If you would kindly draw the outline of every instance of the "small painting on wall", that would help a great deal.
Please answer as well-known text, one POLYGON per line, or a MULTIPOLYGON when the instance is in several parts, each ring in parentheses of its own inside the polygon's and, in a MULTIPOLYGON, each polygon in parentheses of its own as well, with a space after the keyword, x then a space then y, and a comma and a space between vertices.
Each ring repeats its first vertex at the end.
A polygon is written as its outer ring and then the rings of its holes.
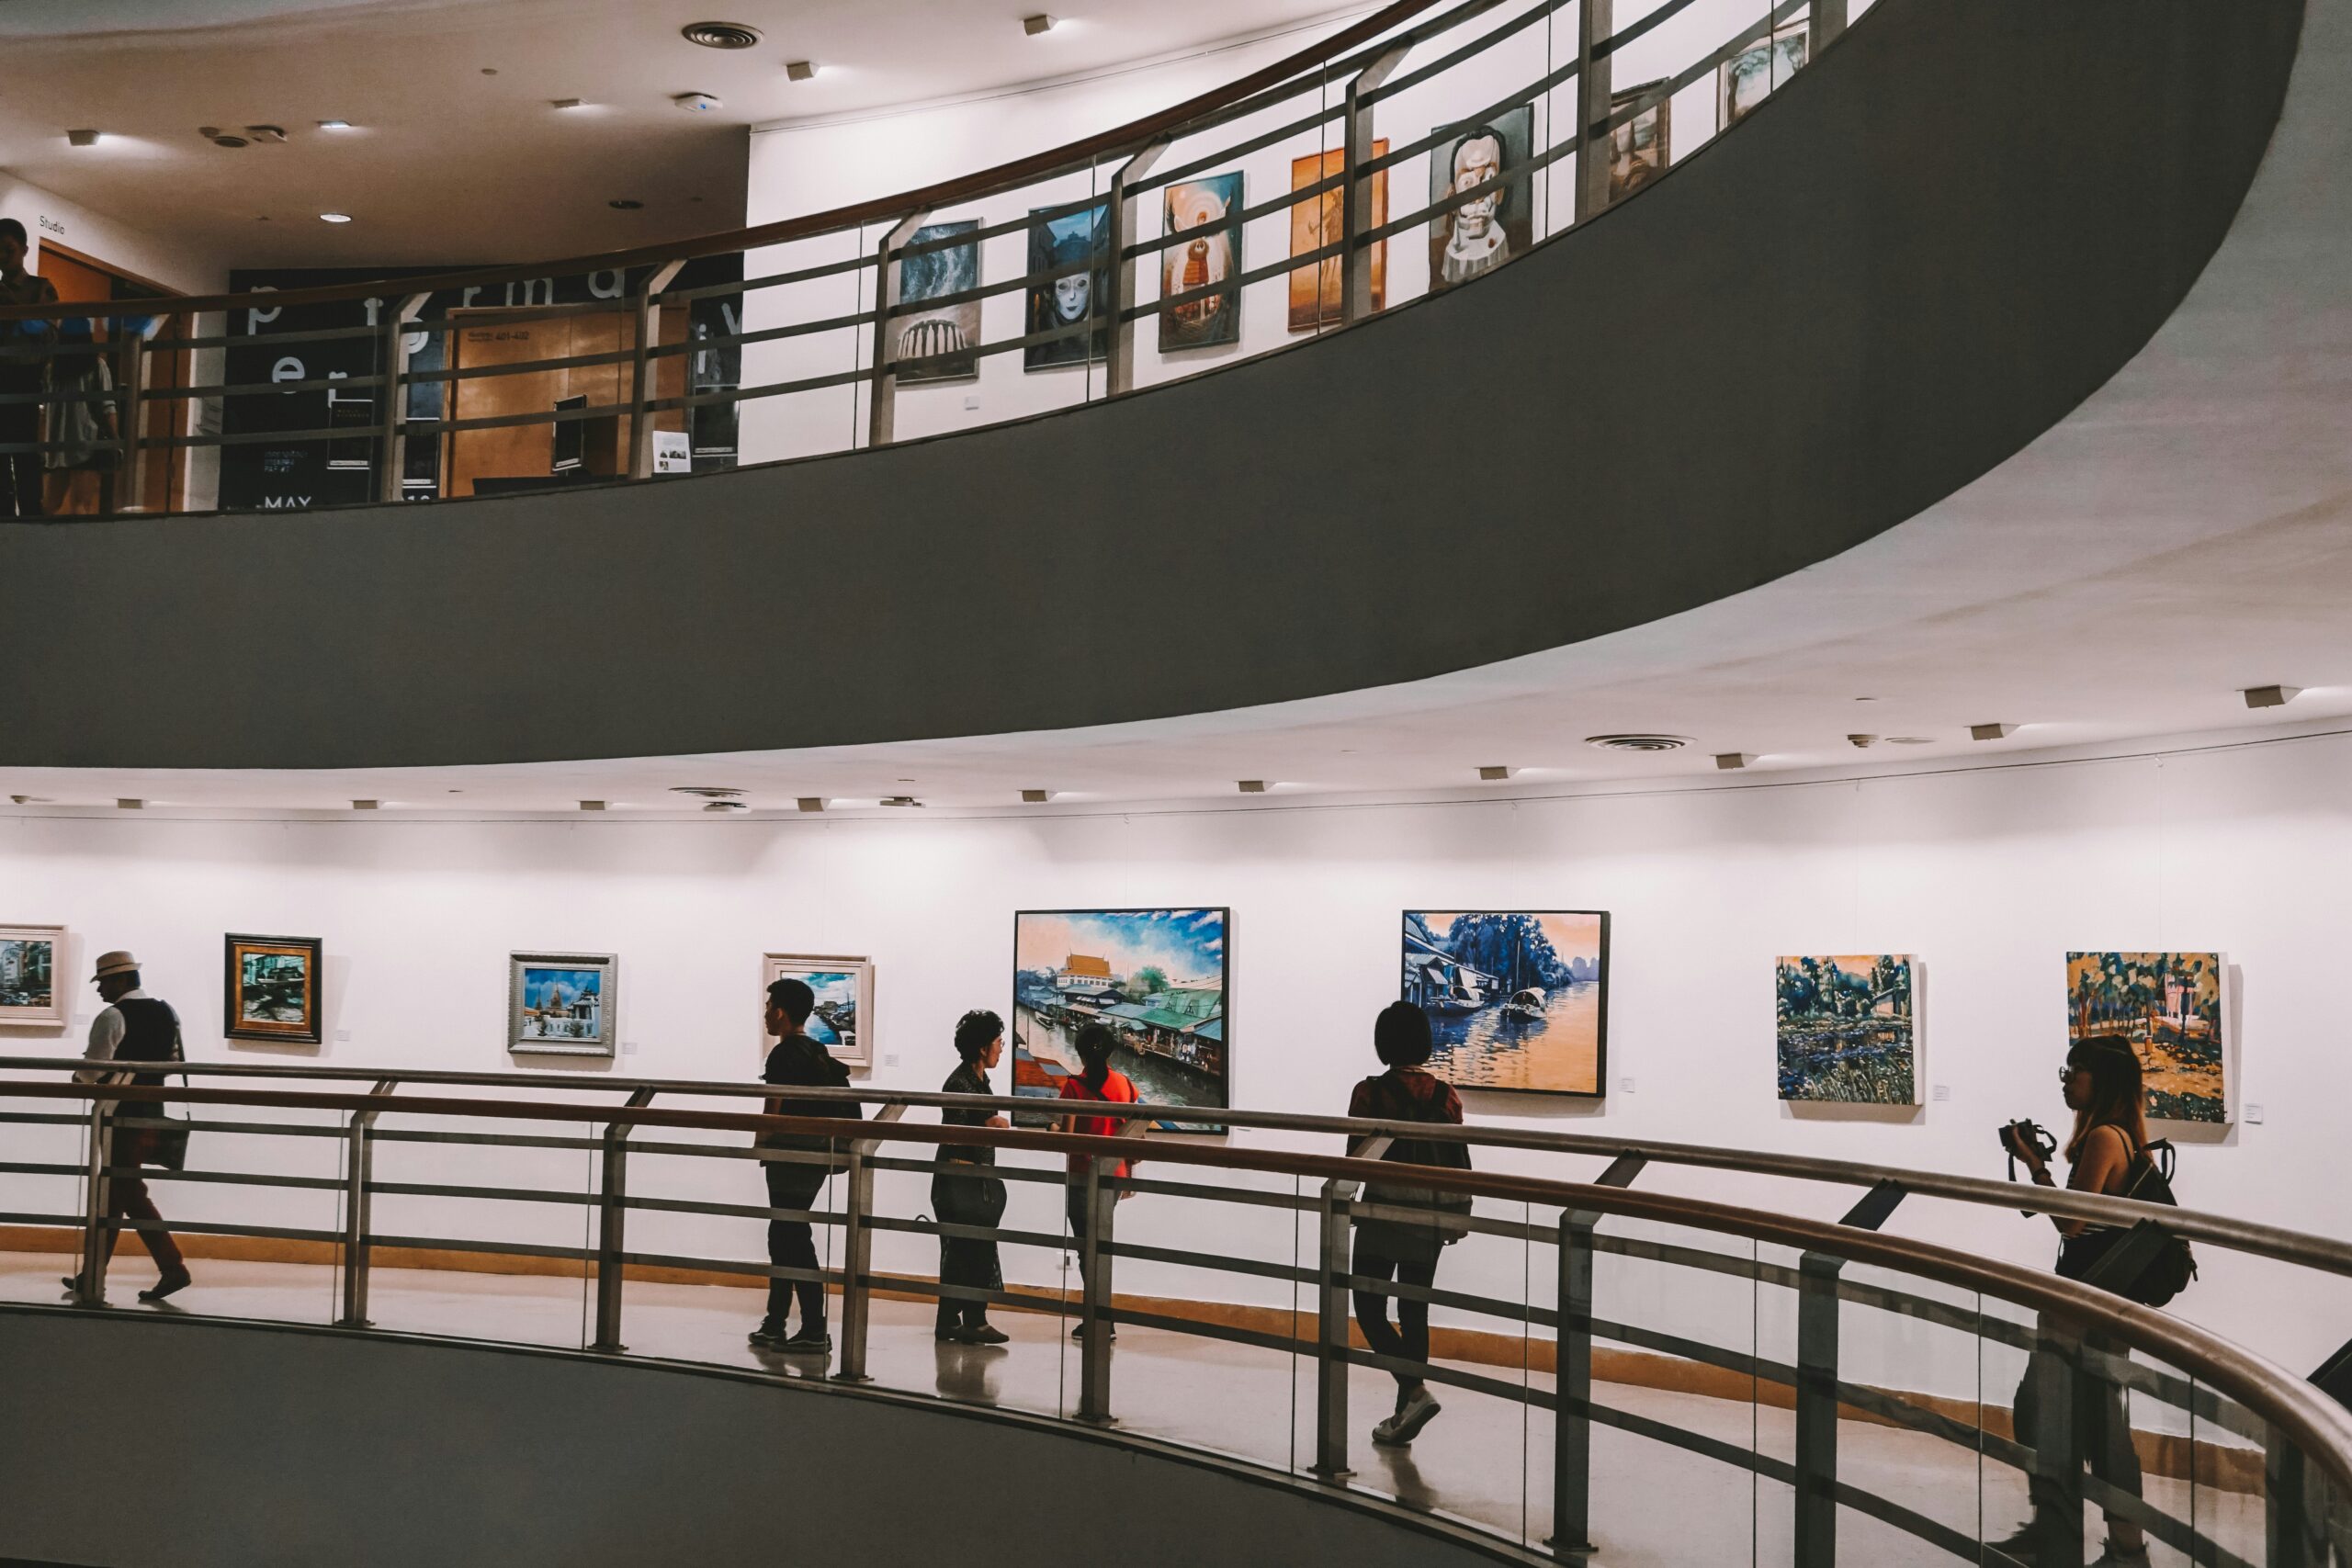
POLYGON ((1666 91, 1672 84, 1662 80, 1626 89, 1611 96, 1612 118, 1647 99, 1654 99, 1614 125, 1611 131, 1607 199, 1612 204, 1664 174, 1670 164, 1671 98, 1666 91))
POLYGON ((2223 990, 2227 966, 2222 953, 2213 952, 2156 953, 2070 953, 2067 957, 2069 1046, 2096 1039, 2127 1043, 2139 1057, 2143 1070, 2147 1116, 2165 1120, 2210 1122, 2228 1122, 2226 1018, 2223 990))
POLYGON ((1776 89, 1807 63, 1809 23, 1802 20, 1776 28, 1769 39, 1758 38, 1718 66, 1718 128, 1727 130, 1758 107, 1776 89))
MULTIPOLYGON (((906 385, 971 378, 978 373, 976 354, 981 335, 980 300, 975 298, 898 316, 893 352, 898 384, 906 385)), ((902 255, 898 264, 900 304, 906 307, 977 289, 979 284, 979 245, 975 239, 902 255)), ((978 220, 963 220, 921 227, 912 235, 910 246, 933 245, 978 231, 978 220)))
POLYGON ((68 1020, 67 998, 59 979, 65 961, 66 929, 56 925, 0 925, 0 1026, 60 1026, 68 1020))
POLYGON ((514 1053, 613 1056, 617 1025, 617 958, 611 954, 519 953, 511 954, 509 1051, 514 1053))
MULTIPOLYGON (((854 1068, 868 1068, 872 1062, 871 1032, 875 967, 871 960, 863 957, 772 953, 763 956, 763 988, 780 978, 797 978, 815 992, 815 1007, 803 1031, 836 1059, 854 1068)), ((775 1037, 763 1035, 763 1051, 774 1044, 775 1037)))
POLYGON ((1779 1098, 1784 1100, 1905 1105, 1919 1103, 1916 960, 1908 954, 1783 955, 1776 964, 1776 997, 1779 1098))
POLYGON ((1059 332, 1062 335, 1027 344, 1023 350, 1024 370, 1085 363, 1105 356, 1109 326, 1108 204, 1098 203, 1073 212, 1051 209, 1034 209, 1028 232, 1027 275, 1062 273, 1049 281, 1032 282, 1028 288, 1025 335, 1059 332))
MULTIPOLYGON (((1088 1024, 1101 1021, 1114 1034, 1112 1066, 1133 1080, 1143 1101, 1220 1109, 1229 1106, 1227 910, 1223 908, 1020 912, 1015 928, 1012 1094, 1057 1100, 1066 1080, 1081 1070, 1076 1038, 1088 1024)), ((1023 1124, 1043 1125, 1050 1119, 1023 1117, 1023 1124)))
MULTIPOLYGON (((1344 318, 1341 259, 1335 254, 1290 272, 1288 287, 1288 331, 1296 333, 1340 323, 1344 318)), ((1344 188, 1336 184, 1315 196, 1294 201, 1290 208, 1290 255, 1307 255, 1340 239, 1344 231, 1344 188)), ((1291 189, 1295 192, 1341 174, 1345 161, 1343 151, 1334 150, 1292 161, 1291 189)), ((1385 308, 1386 239, 1374 241, 1367 249, 1370 308, 1374 313, 1385 308)), ((1388 174, 1385 168, 1375 171, 1371 179, 1369 225, 1376 229, 1388 221, 1388 174)), ((1371 155, 1375 161, 1386 155, 1390 143, 1382 138, 1372 144, 1371 155)))
POLYGON ((321 1043, 322 1013, 322 944, 319 939, 229 934, 224 941, 224 1034, 228 1039, 311 1044, 321 1043))
MULTIPOLYGON (((1161 253, 1161 299, 1196 291, 1238 275, 1242 269, 1243 175, 1237 172, 1171 184, 1164 189, 1164 231, 1171 242, 1161 253)), ((1237 343, 1239 337, 1240 296, 1237 290, 1213 293, 1165 308, 1159 315, 1159 346, 1163 352, 1237 343)))
POLYGON ((1461 1089, 1598 1097, 1605 1085, 1609 916, 1604 912, 1407 911, 1403 914, 1401 996, 1430 1015, 1435 1047, 1430 1070, 1461 1089))
POLYGON ((1430 199, 1432 204, 1475 190, 1478 192, 1432 217, 1430 231, 1430 291, 1435 294, 1499 267, 1532 247, 1532 180, 1522 175, 1531 158, 1532 106, 1521 105, 1485 121, 1447 127, 1438 131, 1430 156, 1430 199))

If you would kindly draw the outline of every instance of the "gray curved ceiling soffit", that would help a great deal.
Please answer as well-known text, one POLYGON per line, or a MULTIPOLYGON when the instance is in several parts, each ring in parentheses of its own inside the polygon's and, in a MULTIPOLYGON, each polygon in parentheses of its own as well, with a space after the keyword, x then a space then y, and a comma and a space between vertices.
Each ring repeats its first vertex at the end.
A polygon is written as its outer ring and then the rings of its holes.
POLYGON ((1592 638, 1728 597, 1842 552, 1947 497, 2057 423, 2147 343, 2222 241, 2263 156, 2295 60, 2301 1, 1885 0, 1762 109, 1638 197, 1488 278, 1323 340, 1107 404, 922 443, 664 484, 432 506, 15 529, 0 547, 0 659, 41 676, 22 685, 0 761, 38 765, 296 768, 454 764, 767 750, 1062 728, 1240 708, 1428 678, 1592 638))

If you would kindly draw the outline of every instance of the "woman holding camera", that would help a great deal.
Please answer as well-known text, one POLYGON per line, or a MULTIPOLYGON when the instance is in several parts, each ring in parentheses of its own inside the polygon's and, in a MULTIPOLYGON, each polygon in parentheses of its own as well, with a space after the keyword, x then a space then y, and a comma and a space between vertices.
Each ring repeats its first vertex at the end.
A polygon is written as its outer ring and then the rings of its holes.
MULTIPOLYGON (((2074 1045, 2061 1072, 2065 1104, 2075 1115, 2064 1152, 2069 1166, 2067 1190, 2106 1195, 2121 1194, 2134 1159, 2147 1145, 2143 1073, 2137 1055, 2122 1041, 2089 1040, 2074 1045)), ((2045 1382, 2063 1381, 2075 1390, 2073 1416, 2095 1474, 2118 1490, 2136 1497, 2141 1493, 2141 1471, 2121 1390, 2112 1380, 2046 1364, 2053 1351, 2037 1348, 2015 1395, 2013 1416, 2017 1441, 2035 1445, 2045 1382)), ((2063 1240, 2056 1270, 2063 1279, 2084 1280, 2124 1232, 2050 1216, 2063 1240)), ((2011 1537, 1991 1547, 2024 1568, 2037 1568, 2045 1512, 2069 1505, 2064 1490, 2037 1472, 2028 1478, 2037 1517, 2011 1537)), ((2105 1550, 2089 1568, 2146 1568, 2149 1559, 2141 1526, 2110 1512, 2105 1550)), ((2015 1124, 2004 1131, 2004 1144, 2028 1168, 2036 1185, 2056 1185, 2041 1149, 2015 1124)), ((2128 1353, 2120 1345, 2086 1338, 2086 1348, 2120 1359, 2128 1353)))
MULTIPOLYGON (((1002 1217, 1006 1196, 1003 1181, 992 1174, 995 1149, 983 1145, 943 1144, 938 1150, 939 1162, 967 1168, 955 1173, 943 1169, 933 1176, 933 1211, 943 1223, 994 1227, 1002 1217)), ((944 1093, 985 1096, 994 1093, 986 1076, 1003 1054, 1003 1024, 994 1011, 974 1009, 958 1021, 953 1041, 960 1064, 942 1086, 944 1093)), ((942 1236, 939 1277, 943 1285, 1001 1291, 1002 1281, 998 1245, 994 1240, 942 1236)), ((938 1302, 934 1337, 951 1343, 985 1346, 1004 1345, 1009 1336, 988 1323, 987 1302, 942 1296, 938 1302)), ((1001 1128, 1010 1126, 1007 1118, 982 1108, 962 1109, 951 1106, 942 1111, 945 1124, 1001 1128)))

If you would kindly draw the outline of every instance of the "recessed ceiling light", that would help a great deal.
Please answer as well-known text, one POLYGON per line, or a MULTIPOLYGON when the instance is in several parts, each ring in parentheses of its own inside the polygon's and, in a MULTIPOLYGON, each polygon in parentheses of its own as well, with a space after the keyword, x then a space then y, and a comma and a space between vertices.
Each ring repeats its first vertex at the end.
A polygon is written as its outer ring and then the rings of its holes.
POLYGON ((1851 745, 1858 749, 1866 749, 1877 743, 1880 737, 1874 734, 1849 734, 1846 738, 1851 745))
POLYGON ((1480 780, 1487 782, 1500 782, 1510 780, 1513 770, 1507 765, 1480 765, 1477 771, 1480 780))
POLYGON ((807 59, 786 62, 786 71, 788 81, 804 82, 811 79, 817 74, 817 66, 807 59))
POLYGON ((350 215, 338 212, 322 212, 319 214, 320 220, 333 224, 345 224, 353 220, 350 215))
POLYGON ((703 21, 688 24, 681 29, 682 36, 689 41, 704 47, 729 51, 748 49, 757 45, 763 37, 757 29, 745 24, 721 21, 703 21))
POLYGON ((288 140, 283 128, 274 125, 261 124, 243 127, 246 135, 252 141, 277 144, 284 144, 288 140))
POLYGON ((481 73, 486 76, 496 76, 499 73, 498 69, 493 67, 481 68, 481 73))
POLYGON ((922 805, 916 797, 910 795, 893 795, 881 798, 877 804, 889 807, 918 807, 922 805))
POLYGON ((741 789, 731 786, 673 786, 671 792, 709 799, 724 799, 739 796, 744 793, 741 789))
POLYGON ((689 92, 674 96, 672 101, 679 107, 692 113, 705 113, 716 111, 722 107, 721 100, 714 95, 697 92, 689 92))
POLYGON ((1030 36, 1040 36, 1052 30, 1058 24, 1058 18, 1047 14, 1037 14, 1022 18, 1024 33, 1030 36))
POLYGON ((608 201, 608 207, 616 210, 629 211, 641 210, 645 205, 643 201, 633 198, 616 198, 608 201))
POLYGON ((605 812, 607 808, 607 803, 603 800, 583 800, 578 802, 578 808, 583 812, 605 812))
POLYGON ((350 803, 351 808, 355 810, 375 810, 379 808, 380 803, 378 799, 353 799, 350 803))
POLYGON ((67 130, 69 145, 78 148, 85 148, 96 145, 102 133, 96 129, 77 129, 67 130))
POLYGON ((133 797, 118 797, 115 804, 118 809, 126 810, 142 810, 147 804, 143 799, 133 797))
POLYGON ((713 800, 705 805, 702 809, 707 813, 729 813, 747 810, 748 807, 744 802, 732 800, 713 800))
POLYGON ((580 109, 588 107, 584 100, 577 97, 567 97, 549 100, 551 108, 561 111, 580 109))
POLYGON ((317 129, 327 131, 344 131, 353 129, 352 122, 340 118, 319 119, 316 123, 317 129))
POLYGON ((1260 794, 1266 793, 1268 789, 1268 782, 1261 780, 1238 780, 1238 787, 1240 793, 1249 794, 1260 794))
POLYGON ((1021 797, 1023 803, 1032 804, 1046 804, 1050 798, 1050 791, 1040 788, 1027 788, 1021 791, 1021 797))

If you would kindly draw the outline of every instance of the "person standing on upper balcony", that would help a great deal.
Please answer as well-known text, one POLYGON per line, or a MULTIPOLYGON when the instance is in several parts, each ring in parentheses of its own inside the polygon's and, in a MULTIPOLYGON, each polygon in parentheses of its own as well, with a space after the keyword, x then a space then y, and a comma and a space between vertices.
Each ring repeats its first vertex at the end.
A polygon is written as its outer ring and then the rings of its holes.
MULTIPOLYGON (((827 1291, 821 1279, 811 1222, 772 1217, 767 1227, 770 1265, 807 1271, 806 1279, 770 1278, 765 1317, 749 1337, 752 1348, 787 1354, 830 1354, 832 1346, 828 1325, 827 1291), (798 1331, 787 1333, 787 1320, 796 1296, 801 1310, 798 1331)), ((766 1062, 762 1081, 774 1085, 815 1088, 848 1088, 849 1069, 804 1032, 816 1002, 813 989, 798 979, 784 977, 769 985, 764 1017, 766 1032, 778 1039, 766 1062)), ((771 1209, 809 1211, 831 1174, 846 1168, 848 1153, 845 1139, 802 1133, 762 1133, 754 1146, 806 1156, 804 1159, 762 1161, 771 1209)), ((854 1101, 775 1096, 764 1101, 769 1115, 858 1120, 862 1108, 854 1101)))
MULTIPOLYGON (((0 322, 0 447, 19 446, 28 449, 0 452, 0 516, 27 519, 42 517, 43 456, 30 447, 40 442, 40 412, 46 365, 39 348, 55 338, 55 323, 44 320, 28 319, 0 322)), ((17 219, 0 219, 0 305, 53 305, 60 299, 52 284, 27 269, 29 244, 27 231, 17 219)))
MULTIPOLYGON (((114 1071, 113 1064, 184 1062, 180 1023, 173 1007, 143 991, 137 959, 126 950, 101 954, 93 980, 107 1006, 92 1022, 85 1059, 109 1066, 85 1069, 75 1075, 81 1082, 163 1086, 164 1073, 114 1071)), ((141 1230, 144 1244, 161 1276, 156 1285, 138 1293, 141 1301, 158 1302, 189 1286, 192 1279, 177 1243, 166 1229, 142 1179, 118 1176, 109 1180, 108 1217, 149 1222, 157 1228, 141 1230)), ((109 1166, 119 1168, 165 1164, 164 1132, 144 1127, 118 1129, 113 1135, 109 1166)), ((160 1115, 161 1105, 125 1100, 116 1114, 160 1115)), ((110 1227, 104 1241, 110 1260, 121 1232, 110 1227)), ((68 1290, 85 1294, 78 1276, 66 1276, 62 1282, 68 1290)))
MULTIPOLYGON (((937 1151, 940 1164, 962 1168, 934 1174, 932 1191, 934 1213, 941 1223, 991 1227, 1001 1223, 1007 1198, 1004 1181, 994 1174, 996 1149, 985 1145, 942 1144, 937 1151)), ((1004 1028, 1000 1015, 986 1010, 972 1010, 957 1021, 953 1041, 960 1064, 943 1084, 943 1093, 985 1097, 994 1094, 987 1074, 1001 1059, 1004 1028)), ((939 1276, 942 1284, 997 1292, 1003 1289, 998 1242, 989 1239, 941 1236, 939 1276)), ((937 1303, 934 1337, 946 1342, 980 1346, 1003 1345, 1009 1337, 988 1321, 988 1302, 942 1296, 937 1303)), ((1007 1117, 982 1107, 964 1108, 951 1105, 943 1109, 942 1119, 945 1124, 1002 1129, 1010 1126, 1007 1117)))

